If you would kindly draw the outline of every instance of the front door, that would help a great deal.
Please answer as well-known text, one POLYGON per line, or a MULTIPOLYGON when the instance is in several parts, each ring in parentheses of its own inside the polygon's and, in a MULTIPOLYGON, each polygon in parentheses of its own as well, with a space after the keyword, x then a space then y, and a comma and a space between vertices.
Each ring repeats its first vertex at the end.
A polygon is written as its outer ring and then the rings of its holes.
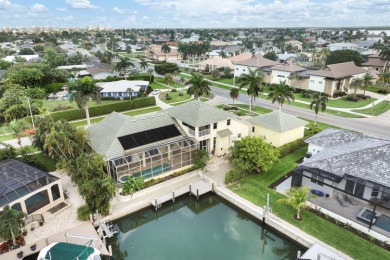
POLYGON ((208 146, 208 138, 207 140, 203 140, 199 142, 199 146, 200 146, 199 148, 203 150, 209 151, 208 146))

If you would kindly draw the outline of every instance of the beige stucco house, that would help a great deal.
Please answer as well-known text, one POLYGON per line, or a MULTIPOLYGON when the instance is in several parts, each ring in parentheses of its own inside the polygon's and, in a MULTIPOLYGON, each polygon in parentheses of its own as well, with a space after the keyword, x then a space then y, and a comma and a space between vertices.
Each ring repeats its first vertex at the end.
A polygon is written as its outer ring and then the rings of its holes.
POLYGON ((253 137, 254 136, 261 137, 267 142, 276 147, 278 147, 296 140, 302 138, 304 135, 304 127, 308 122, 291 115, 284 113, 279 110, 272 112, 267 114, 254 117, 248 120, 252 125, 251 133, 253 137))
POLYGON ((264 82, 269 83, 271 82, 271 72, 270 67, 271 67, 278 64, 278 62, 264 58, 262 55, 256 55, 249 58, 250 59, 234 62, 233 63, 235 64, 234 73, 234 77, 239 77, 244 74, 248 74, 250 70, 254 70, 259 69, 257 70, 263 71, 264 77, 264 82))

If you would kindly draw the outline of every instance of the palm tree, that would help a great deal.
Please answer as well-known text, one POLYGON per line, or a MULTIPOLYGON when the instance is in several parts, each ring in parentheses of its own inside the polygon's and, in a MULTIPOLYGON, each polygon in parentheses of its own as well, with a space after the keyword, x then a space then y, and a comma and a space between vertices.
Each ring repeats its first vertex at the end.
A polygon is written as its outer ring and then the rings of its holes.
POLYGON ((0 233, 2 238, 6 240, 12 238, 14 246, 15 244, 16 246, 15 235, 19 235, 21 233, 20 226, 20 224, 22 220, 26 215, 25 213, 12 209, 9 205, 5 205, 7 206, 4 206, 2 214, 0 216, 0 233))
POLYGON ((247 89, 247 93, 249 97, 249 109, 251 112, 252 106, 255 102, 255 98, 262 92, 262 84, 264 77, 264 76, 259 70, 255 69, 253 70, 249 69, 249 73, 241 75, 241 83, 239 87, 239 89, 243 88, 244 86, 248 86, 247 89))
POLYGON ((321 58, 322 65, 325 66, 327 57, 330 55, 330 52, 328 48, 326 47, 324 48, 322 48, 319 54, 321 58))
POLYGON ((148 71, 148 72, 150 75, 150 82, 151 82, 153 71, 154 73, 154 69, 153 68, 149 68, 148 71))
POLYGON ((356 97, 356 93, 358 88, 359 89, 363 87, 364 81, 362 78, 355 78, 351 81, 350 86, 350 87, 354 89, 354 93, 353 95, 355 99, 356 97))
POLYGON ((232 88, 230 91, 230 97, 231 97, 233 101, 233 106, 234 104, 235 99, 237 99, 239 95, 239 89, 237 88, 232 88))
POLYGON ((219 52, 218 53, 221 58, 227 58, 227 54, 222 50, 219 52))
POLYGON ((390 46, 385 45, 383 44, 381 48, 379 53, 379 57, 384 60, 385 60, 384 66, 383 67, 383 72, 386 72, 387 67, 390 61, 390 46))
POLYGON ((127 77, 125 76, 127 75, 126 70, 130 67, 134 67, 134 65, 130 60, 128 57, 119 57, 119 61, 118 62, 114 64, 114 70, 118 72, 123 71, 125 77, 125 81, 127 77))
POLYGON ((187 93, 187 94, 192 95, 194 95, 194 98, 197 100, 199 96, 204 95, 208 95, 210 91, 210 87, 208 86, 208 82, 205 80, 201 74, 194 73, 190 74, 192 75, 191 79, 187 82, 186 81, 186 85, 192 85, 188 88, 187 93))
POLYGON ((170 89, 170 83, 174 82, 173 81, 173 75, 168 73, 166 75, 165 73, 164 79, 170 89))
POLYGON ((144 69, 148 68, 148 64, 145 59, 141 58, 140 63, 139 61, 139 66, 140 64, 141 69, 146 70, 144 69))
POLYGON ((372 76, 368 73, 366 73, 363 77, 363 86, 362 86, 364 91, 363 94, 364 96, 365 94, 365 93, 368 87, 373 84, 373 76, 372 76))
POLYGON ((90 120, 89 111, 88 107, 87 102, 91 99, 99 104, 101 103, 101 100, 100 87, 96 86, 95 83, 91 77, 85 77, 77 81, 77 82, 75 86, 71 87, 71 90, 77 91, 72 95, 71 95, 69 100, 71 102, 75 101, 78 107, 85 110, 87 122, 88 126, 90 126, 90 120))
POLYGON ((134 176, 130 176, 126 182, 125 183, 122 190, 123 194, 126 195, 130 194, 132 196, 134 192, 141 190, 144 186, 145 185, 143 177, 135 178, 134 176))
POLYGON ((286 192, 287 198, 277 200, 278 203, 282 203, 291 205, 297 212, 296 218, 297 220, 301 220, 301 218, 300 213, 302 209, 306 207, 306 201, 307 199, 316 197, 315 195, 308 193, 310 192, 310 188, 306 186, 302 186, 304 187, 293 187, 291 188, 286 192))
POLYGON ((132 96, 133 90, 132 88, 131 88, 127 88, 126 92, 128 93, 130 99, 130 101, 132 96))
POLYGON ((295 100, 294 94, 293 92, 293 88, 292 88, 286 84, 286 81, 282 81, 278 84, 273 84, 273 88, 269 94, 268 97, 268 99, 272 99, 272 103, 274 103, 276 100, 279 104, 279 110, 281 110, 284 103, 287 100, 290 105, 290 102, 295 100))
POLYGON ((324 96, 320 96, 320 94, 319 93, 315 93, 314 95, 313 93, 313 100, 310 104, 310 107, 311 111, 314 107, 315 115, 315 120, 314 124, 316 127, 317 118, 319 110, 321 109, 321 111, 325 111, 326 107, 326 103, 328 102, 328 97, 324 96))
POLYGON ((383 73, 382 73, 379 79, 379 81, 382 81, 383 83, 382 87, 382 91, 385 92, 385 88, 386 84, 390 83, 390 72, 385 72, 383 73))

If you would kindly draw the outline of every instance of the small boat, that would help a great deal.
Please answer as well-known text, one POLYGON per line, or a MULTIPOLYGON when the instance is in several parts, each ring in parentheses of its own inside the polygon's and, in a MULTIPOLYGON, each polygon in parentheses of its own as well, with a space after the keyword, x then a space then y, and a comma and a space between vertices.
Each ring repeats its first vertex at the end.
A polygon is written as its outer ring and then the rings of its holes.
POLYGON ((86 245, 80 245, 69 243, 60 242, 56 242, 49 245, 42 249, 39 254, 37 260, 101 260, 100 254, 101 256, 100 251, 90 246, 86 245))

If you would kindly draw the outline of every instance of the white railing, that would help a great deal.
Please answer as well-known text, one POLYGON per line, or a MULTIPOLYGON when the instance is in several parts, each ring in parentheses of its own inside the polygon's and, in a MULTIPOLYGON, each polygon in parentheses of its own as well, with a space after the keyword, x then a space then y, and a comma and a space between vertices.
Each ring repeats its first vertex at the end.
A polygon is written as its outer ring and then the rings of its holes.
POLYGON ((189 135, 195 136, 195 130, 193 130, 189 128, 188 127, 189 135))
POLYGON ((204 136, 210 134, 210 129, 206 129, 206 130, 199 131, 199 137, 204 136))

